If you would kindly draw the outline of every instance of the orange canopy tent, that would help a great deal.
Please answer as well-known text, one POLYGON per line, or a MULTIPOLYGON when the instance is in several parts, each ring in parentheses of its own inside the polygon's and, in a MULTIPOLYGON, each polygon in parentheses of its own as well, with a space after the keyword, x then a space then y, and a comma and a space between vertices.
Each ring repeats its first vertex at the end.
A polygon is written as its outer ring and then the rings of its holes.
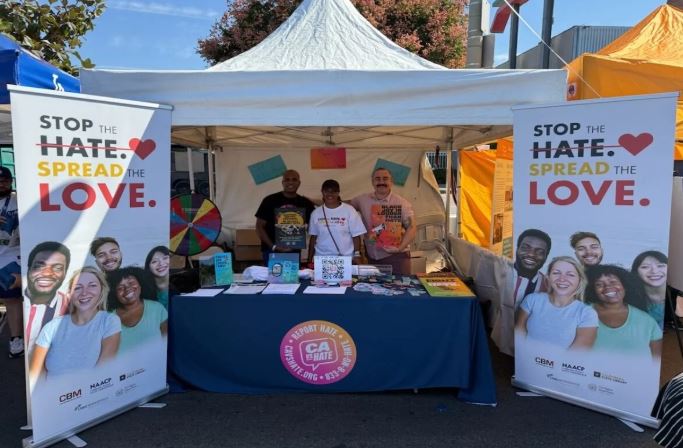
POLYGON ((596 53, 586 53, 580 56, 569 64, 567 99, 572 100, 678 91, 680 96, 677 104, 675 160, 683 160, 683 94, 683 64, 683 10, 669 5, 664 5, 659 7, 623 35, 596 53))

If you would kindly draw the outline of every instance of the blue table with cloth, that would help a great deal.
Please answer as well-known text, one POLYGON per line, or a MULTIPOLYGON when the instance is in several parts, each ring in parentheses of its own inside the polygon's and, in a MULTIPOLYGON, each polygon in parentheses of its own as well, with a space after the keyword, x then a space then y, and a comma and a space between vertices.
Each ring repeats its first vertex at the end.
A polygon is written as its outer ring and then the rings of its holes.
POLYGON ((221 294, 214 297, 172 296, 169 317, 169 365, 175 376, 197 388, 214 392, 248 394, 303 392, 361 392, 423 388, 457 388, 459 399, 470 403, 496 404, 495 387, 485 329, 480 308, 475 297, 463 298, 401 295, 387 296, 359 293, 349 287, 344 295, 302 295, 303 285, 295 295, 235 295, 221 294), (289 373, 281 361, 280 349, 282 340, 295 325, 312 320, 329 321, 341 327, 352 337, 356 347, 356 362, 349 374, 340 381, 330 384, 308 384, 289 373))

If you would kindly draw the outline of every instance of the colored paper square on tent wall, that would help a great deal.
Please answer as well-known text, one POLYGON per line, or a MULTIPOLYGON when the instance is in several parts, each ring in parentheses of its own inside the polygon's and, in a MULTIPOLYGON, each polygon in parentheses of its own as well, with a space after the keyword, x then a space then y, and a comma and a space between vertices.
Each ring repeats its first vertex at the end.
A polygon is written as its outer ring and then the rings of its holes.
POLYGON ((311 149, 310 154, 311 169, 346 169, 346 148, 336 147, 318 147, 311 149))
POLYGON ((250 172, 255 183, 259 185, 268 181, 282 176, 286 170, 286 166, 284 161, 280 155, 273 157, 248 166, 250 172))
POLYGON ((393 179, 394 184, 401 186, 404 186, 406 182, 410 172, 411 168, 407 166, 386 160, 382 159, 378 159, 372 172, 378 168, 385 168, 391 172, 393 179))

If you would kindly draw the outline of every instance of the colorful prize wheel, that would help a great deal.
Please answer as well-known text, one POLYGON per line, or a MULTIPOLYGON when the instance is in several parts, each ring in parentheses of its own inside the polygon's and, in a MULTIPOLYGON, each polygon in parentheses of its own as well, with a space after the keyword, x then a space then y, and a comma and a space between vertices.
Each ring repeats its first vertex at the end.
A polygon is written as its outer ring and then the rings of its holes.
POLYGON ((190 256, 198 254, 210 247, 217 239, 221 230, 222 220, 217 206, 204 195, 194 193, 177 195, 171 198, 171 216, 170 223, 171 229, 169 249, 175 254, 185 256, 190 256))

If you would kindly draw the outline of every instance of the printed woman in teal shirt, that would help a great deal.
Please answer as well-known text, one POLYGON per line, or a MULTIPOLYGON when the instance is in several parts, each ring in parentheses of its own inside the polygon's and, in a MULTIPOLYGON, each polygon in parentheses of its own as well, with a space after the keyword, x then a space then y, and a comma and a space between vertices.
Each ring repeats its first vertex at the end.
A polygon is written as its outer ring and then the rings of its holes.
POLYGON ((111 273, 109 279, 113 289, 109 295, 109 304, 121 320, 121 343, 119 349, 119 355, 145 344, 158 342, 166 337, 168 313, 164 307, 158 301, 154 300, 156 296, 153 281, 144 269, 137 267, 126 267, 111 273))
POLYGON ((598 315, 599 321, 597 339, 592 349, 636 356, 650 356, 657 359, 661 356, 662 342, 662 331, 657 323, 646 311, 647 299, 642 284, 628 271, 618 266, 610 265, 598 265, 591 267, 588 271, 588 286, 586 290, 587 302, 592 303, 598 315))

